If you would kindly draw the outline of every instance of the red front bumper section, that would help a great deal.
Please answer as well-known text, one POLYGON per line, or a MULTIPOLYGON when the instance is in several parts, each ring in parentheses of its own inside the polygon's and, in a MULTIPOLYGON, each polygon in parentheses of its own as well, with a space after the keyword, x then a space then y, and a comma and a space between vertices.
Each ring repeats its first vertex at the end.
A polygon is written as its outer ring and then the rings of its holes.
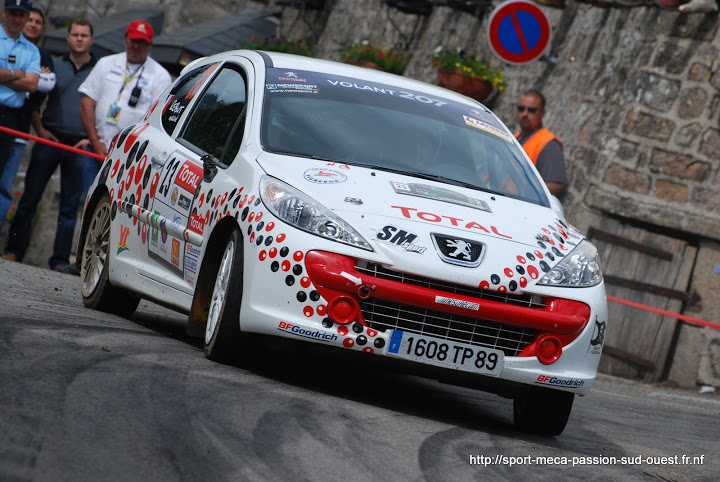
POLYGON ((346 324, 355 321, 363 325, 367 325, 359 308, 359 300, 372 297, 420 307, 540 330, 535 341, 526 347, 519 356, 535 356, 537 339, 547 335, 555 335, 564 347, 581 333, 588 323, 591 311, 588 305, 581 302, 559 298, 545 297, 545 307, 532 308, 455 294, 371 276, 357 271, 355 267, 355 260, 346 256, 320 251, 312 251, 306 254, 305 263, 309 277, 322 296, 328 301, 328 313, 335 322, 346 324), (436 302, 437 296, 459 301, 458 305, 472 304, 473 309, 436 302), (479 304, 479 309, 474 309, 479 304))

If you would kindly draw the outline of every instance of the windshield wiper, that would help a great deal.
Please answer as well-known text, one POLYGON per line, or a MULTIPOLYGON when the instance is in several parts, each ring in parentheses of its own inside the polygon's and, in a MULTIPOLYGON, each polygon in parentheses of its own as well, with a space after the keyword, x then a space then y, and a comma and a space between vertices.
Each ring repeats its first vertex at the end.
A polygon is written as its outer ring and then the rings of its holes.
POLYGON ((379 170, 401 174, 444 183, 463 187, 502 196, 506 196, 506 193, 493 190, 470 183, 442 176, 418 172, 392 168, 383 166, 359 163, 348 163, 348 164, 379 170))

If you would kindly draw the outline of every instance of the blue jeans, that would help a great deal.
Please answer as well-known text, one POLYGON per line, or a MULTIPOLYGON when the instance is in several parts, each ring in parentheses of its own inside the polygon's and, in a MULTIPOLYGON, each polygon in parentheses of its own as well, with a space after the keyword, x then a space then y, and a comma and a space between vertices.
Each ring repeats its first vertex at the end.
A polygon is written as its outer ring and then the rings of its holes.
POLYGON ((31 225, 44 190, 55 169, 60 165, 61 175, 60 203, 57 228, 52 256, 49 260, 50 268, 68 264, 69 260, 83 181, 83 169, 86 156, 53 147, 37 142, 32 151, 30 162, 27 172, 24 191, 19 203, 14 219, 10 226, 5 252, 14 254, 21 262, 30 240, 31 225))
POLYGON ((1 230, 13 201, 12 188, 25 149, 26 143, 15 142, 12 148, 4 169, 0 176, 0 230, 1 230))
MULTIPOLYGON (((99 161, 93 157, 87 156, 80 156, 83 165, 82 170, 83 175, 80 202, 84 202, 86 196, 89 188, 99 171, 103 161, 99 161)), ((90 145, 85 149, 89 152, 93 152, 91 147, 90 145)))

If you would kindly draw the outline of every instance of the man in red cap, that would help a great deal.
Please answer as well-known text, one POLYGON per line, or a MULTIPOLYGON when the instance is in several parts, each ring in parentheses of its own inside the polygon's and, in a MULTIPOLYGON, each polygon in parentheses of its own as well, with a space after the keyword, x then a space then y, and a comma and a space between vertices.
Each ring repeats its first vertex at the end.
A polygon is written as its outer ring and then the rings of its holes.
POLYGON ((80 107, 80 117, 94 152, 106 156, 109 145, 115 134, 127 126, 139 121, 152 104, 171 82, 170 74, 158 63, 149 56, 154 31, 150 24, 140 19, 131 22, 126 31, 124 42, 125 52, 101 58, 87 78, 78 89, 82 96, 80 107))

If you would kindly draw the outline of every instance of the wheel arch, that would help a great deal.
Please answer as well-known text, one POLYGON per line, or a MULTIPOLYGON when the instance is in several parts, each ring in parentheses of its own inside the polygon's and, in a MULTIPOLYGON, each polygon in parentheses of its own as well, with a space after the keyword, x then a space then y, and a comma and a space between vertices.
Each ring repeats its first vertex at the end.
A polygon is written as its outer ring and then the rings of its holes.
MULTIPOLYGON (((244 236, 237 221, 232 217, 224 217, 217 224, 212 231, 207 243, 203 259, 196 282, 195 292, 189 313, 186 331, 189 337, 204 337, 210 303, 212 296, 216 274, 223 256, 225 245, 233 231, 237 229, 242 241, 244 236)), ((244 246, 241 242, 240 249, 240 262, 244 262, 244 246)))

